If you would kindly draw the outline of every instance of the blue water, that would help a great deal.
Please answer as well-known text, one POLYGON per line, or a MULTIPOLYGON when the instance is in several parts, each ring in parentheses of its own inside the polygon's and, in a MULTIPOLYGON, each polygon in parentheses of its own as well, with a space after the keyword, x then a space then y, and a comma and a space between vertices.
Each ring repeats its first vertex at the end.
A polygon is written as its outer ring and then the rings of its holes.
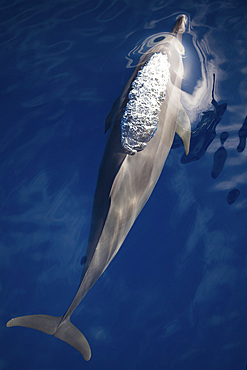
POLYGON ((0 0, 0 7, 0 209, 1 213, 0 276, 1 305, 0 310, 0 369, 23 370, 89 369, 100 370, 147 370, 245 370, 247 361, 247 250, 246 246, 247 176, 246 167, 247 151, 245 147, 247 82, 247 1, 183 1, 78 0, 28 1, 0 0), (9 318, 26 314, 42 313, 61 316, 77 291, 82 268, 80 261, 85 254, 90 224, 90 218, 97 175, 107 136, 104 132, 104 121, 132 71, 131 66, 137 63, 142 46, 172 29, 177 16, 184 12, 190 19, 182 42, 185 48, 184 105, 190 117, 195 140, 189 163, 183 163, 184 149, 178 144, 170 153, 158 184, 115 259, 75 312, 72 320, 88 339, 92 349, 92 359, 86 364, 79 352, 55 338, 29 329, 4 327, 9 318), (221 104, 227 104, 226 110, 220 115, 216 108, 221 104), (216 104, 212 104, 213 77, 215 73, 214 97, 216 104))

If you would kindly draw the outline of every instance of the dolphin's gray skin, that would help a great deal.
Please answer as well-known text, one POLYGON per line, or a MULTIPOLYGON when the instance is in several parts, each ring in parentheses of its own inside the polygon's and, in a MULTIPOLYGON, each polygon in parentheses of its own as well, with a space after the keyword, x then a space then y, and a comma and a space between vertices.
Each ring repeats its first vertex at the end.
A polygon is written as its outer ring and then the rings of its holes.
POLYGON ((180 102, 181 86, 183 75, 183 65, 182 61, 183 47, 181 43, 182 35, 185 30, 186 17, 182 15, 178 19, 171 33, 141 57, 138 65, 124 88, 120 98, 114 103, 113 108, 106 121, 106 130, 111 127, 109 136, 99 171, 94 200, 90 233, 85 261, 80 285, 73 301, 63 316, 57 317, 42 315, 23 316, 11 319, 7 324, 8 327, 17 326, 23 326, 39 330, 56 337, 66 342, 77 349, 83 356, 85 360, 89 360, 91 356, 90 346, 83 335, 70 321, 70 317, 83 298, 102 274, 118 251, 137 217, 150 196, 160 175, 174 139, 175 131, 181 136, 184 142, 186 152, 189 153, 190 135, 190 124, 189 119, 180 102), (165 94, 165 98, 160 109, 157 131, 148 143, 145 149, 133 155, 128 154, 121 143, 121 121, 128 99, 128 95, 131 89, 131 85, 138 72, 154 53, 161 53, 166 55, 170 64, 169 78, 165 94))

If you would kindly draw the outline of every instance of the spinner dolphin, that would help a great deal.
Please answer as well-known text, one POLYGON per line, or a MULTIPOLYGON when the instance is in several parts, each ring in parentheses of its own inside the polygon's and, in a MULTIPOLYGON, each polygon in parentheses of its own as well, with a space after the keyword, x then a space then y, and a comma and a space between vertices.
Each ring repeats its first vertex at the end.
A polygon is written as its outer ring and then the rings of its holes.
POLYGON ((191 129, 189 119, 180 101, 183 72, 183 66, 182 57, 184 49, 181 43, 186 24, 186 16, 181 15, 178 19, 170 34, 163 40, 158 43, 140 58, 139 62, 130 78, 126 84, 121 95, 115 102, 111 111, 106 120, 106 131, 109 130, 108 139, 99 171, 93 206, 91 225, 86 256, 79 288, 71 304, 63 316, 59 317, 44 315, 23 316, 12 319, 7 323, 7 327, 20 326, 36 329, 59 338, 77 349, 83 356, 85 360, 89 360, 91 356, 91 349, 84 335, 71 323, 70 318, 76 308, 87 293, 105 270, 116 254, 124 241, 135 220, 149 198, 158 180, 168 155, 176 132, 182 138, 187 155, 189 151, 191 129))

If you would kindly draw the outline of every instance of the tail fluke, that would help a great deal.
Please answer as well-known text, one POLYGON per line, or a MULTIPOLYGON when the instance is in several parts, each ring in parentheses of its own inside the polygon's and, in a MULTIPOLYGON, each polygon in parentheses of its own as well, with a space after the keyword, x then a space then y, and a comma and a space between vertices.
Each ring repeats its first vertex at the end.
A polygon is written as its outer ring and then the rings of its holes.
POLYGON ((26 327, 38 330, 50 335, 53 335, 69 344, 78 350, 83 356, 86 361, 90 360, 91 356, 91 350, 89 345, 86 339, 82 333, 72 324, 68 318, 63 321, 62 317, 58 317, 46 315, 32 315, 28 316, 23 316, 11 319, 6 325, 8 327, 19 326, 26 327))
POLYGON ((64 341, 78 350, 83 356, 86 361, 89 361, 91 357, 91 350, 88 342, 84 335, 71 323, 69 319, 63 321, 59 327, 54 335, 56 337, 64 341))
POLYGON ((54 335, 62 319, 62 317, 57 317, 46 315, 32 315, 28 316, 23 316, 11 319, 6 325, 8 327, 19 326, 26 327, 38 330, 50 335, 54 335))

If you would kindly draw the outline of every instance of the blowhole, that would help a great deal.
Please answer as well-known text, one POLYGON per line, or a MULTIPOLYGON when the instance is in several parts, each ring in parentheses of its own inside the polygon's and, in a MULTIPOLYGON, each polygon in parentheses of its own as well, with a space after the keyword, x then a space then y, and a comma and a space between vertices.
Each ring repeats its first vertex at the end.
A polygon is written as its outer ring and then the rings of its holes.
POLYGON ((163 40, 164 40, 165 37, 164 36, 160 36, 156 38, 155 37, 154 42, 159 42, 163 40))

